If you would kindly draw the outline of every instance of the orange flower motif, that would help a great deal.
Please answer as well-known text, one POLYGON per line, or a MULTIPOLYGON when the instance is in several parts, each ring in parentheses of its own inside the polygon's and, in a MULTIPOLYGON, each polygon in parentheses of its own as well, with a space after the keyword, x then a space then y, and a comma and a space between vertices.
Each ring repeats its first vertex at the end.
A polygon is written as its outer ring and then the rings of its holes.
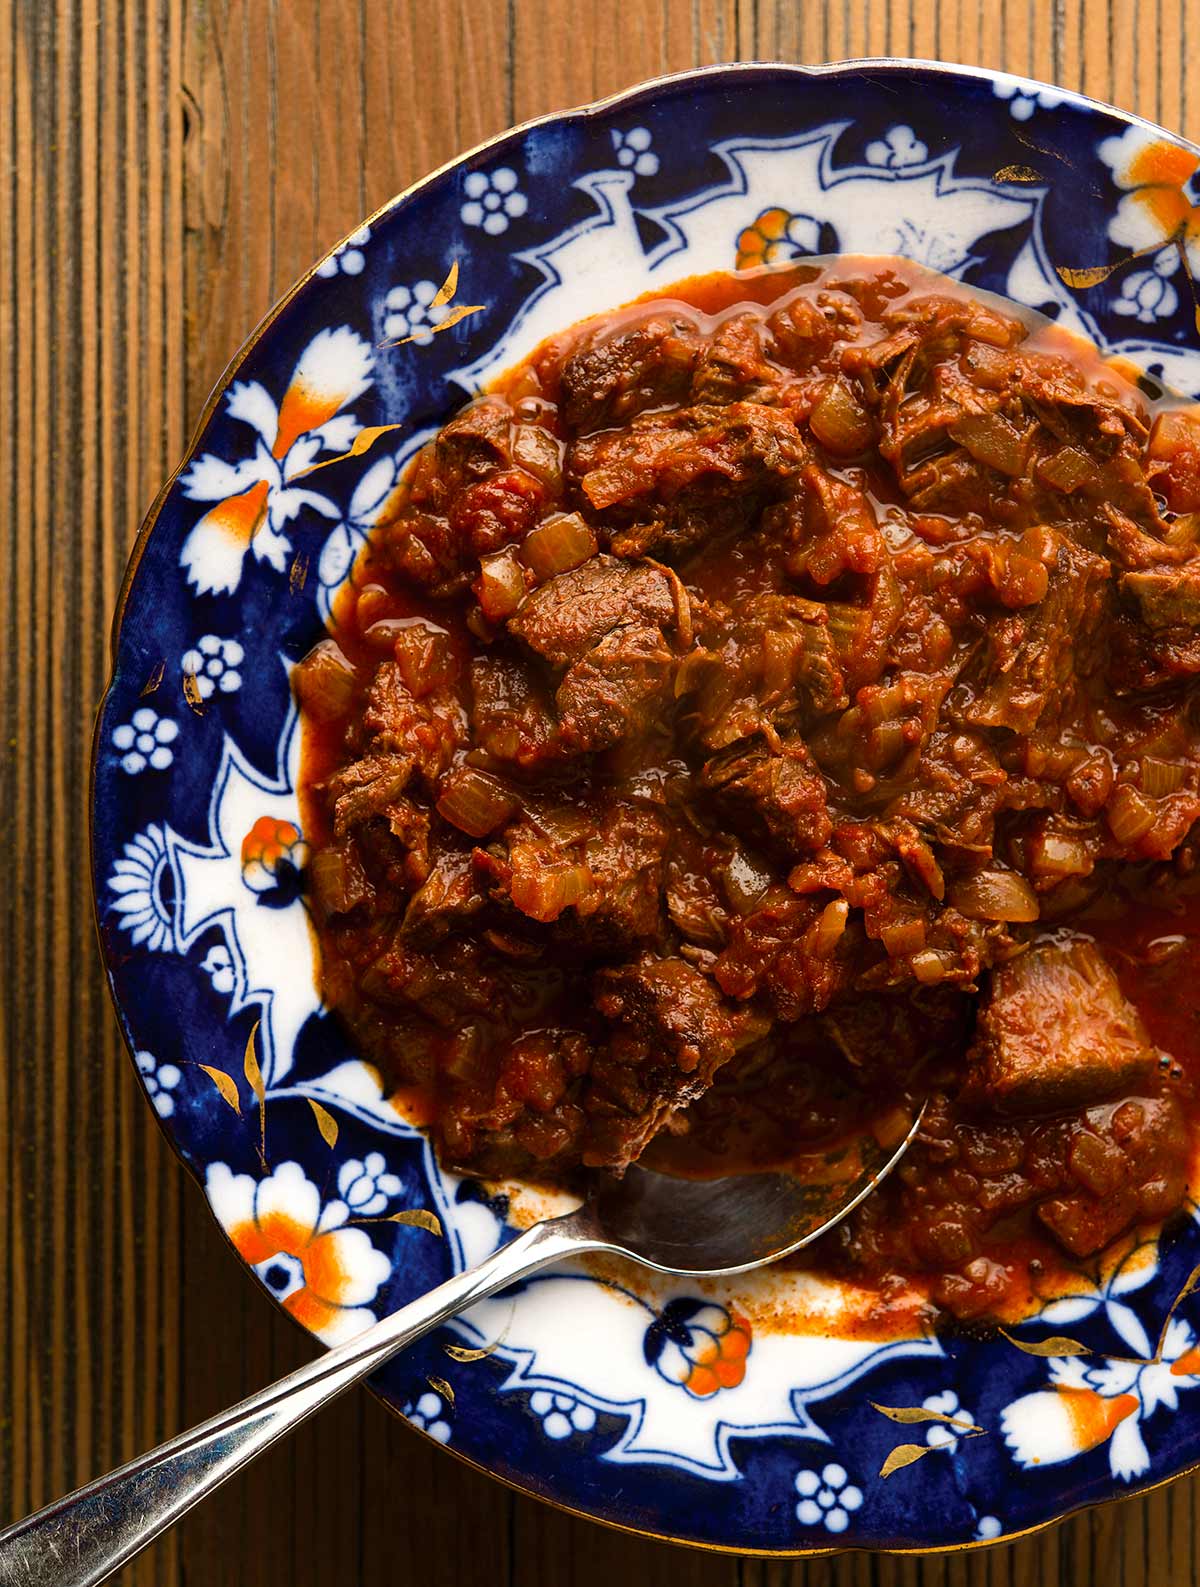
POLYGON ((1133 126, 1119 136, 1106 139, 1099 146, 1100 157, 1110 168, 1117 186, 1126 192, 1108 229, 1112 242, 1143 254, 1173 242, 1180 250, 1193 273, 1200 273, 1200 192, 1197 188, 1200 155, 1168 140, 1154 137, 1144 129, 1133 126))
POLYGON ((368 1306, 390 1274, 391 1263, 362 1229, 343 1227, 350 1213, 340 1199, 322 1205, 321 1196, 298 1163, 288 1161, 263 1180, 235 1174, 224 1164, 212 1164, 207 1173, 206 1190, 214 1212, 237 1250, 275 1297, 303 1326, 331 1345, 350 1339, 377 1320, 368 1306))
POLYGON ((752 225, 741 232, 737 241, 736 264, 738 268, 749 268, 773 263, 790 256, 785 241, 788 226, 792 218, 791 213, 785 209, 777 207, 765 210, 758 216, 752 225))
POLYGON ((300 876, 308 860, 308 849, 299 830, 292 822, 269 816, 258 818, 244 839, 241 848, 242 877, 249 888, 260 895, 274 895, 283 890, 288 896, 280 902, 291 902, 299 893, 300 876))
POLYGON ((736 1388, 745 1378, 747 1358, 752 1347, 750 1323, 719 1305, 684 1296, 670 1302, 647 1330, 644 1343, 645 1359, 667 1380, 678 1384, 697 1398, 706 1398, 721 1389, 736 1388))
POLYGON ((259 381, 237 381, 226 391, 225 416, 254 433, 252 451, 233 462, 208 452, 194 459, 180 481, 185 497, 215 504, 192 526, 179 555, 188 579, 200 593, 231 592, 238 587, 248 554, 283 573, 292 547, 284 528, 306 507, 331 520, 341 516, 334 501, 300 483, 322 453, 345 453, 361 428, 352 414, 342 412, 372 384, 374 356, 368 343, 348 326, 320 330, 300 355, 282 399, 277 403, 259 381))

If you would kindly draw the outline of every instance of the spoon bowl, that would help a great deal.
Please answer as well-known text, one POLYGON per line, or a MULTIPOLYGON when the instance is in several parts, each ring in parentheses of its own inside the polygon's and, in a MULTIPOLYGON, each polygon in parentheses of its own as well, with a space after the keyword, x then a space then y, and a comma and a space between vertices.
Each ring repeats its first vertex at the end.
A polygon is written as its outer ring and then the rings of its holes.
POLYGON ((802 1175, 778 1171, 753 1172, 715 1178, 687 1178, 667 1175, 633 1165, 621 1176, 597 1185, 585 1205, 609 1247, 655 1271, 680 1276, 724 1276, 742 1273, 777 1260, 811 1243, 849 1215, 897 1165, 919 1129, 924 1112, 923 1104, 902 1140, 884 1147, 871 1136, 854 1137, 823 1157, 818 1169, 802 1175))

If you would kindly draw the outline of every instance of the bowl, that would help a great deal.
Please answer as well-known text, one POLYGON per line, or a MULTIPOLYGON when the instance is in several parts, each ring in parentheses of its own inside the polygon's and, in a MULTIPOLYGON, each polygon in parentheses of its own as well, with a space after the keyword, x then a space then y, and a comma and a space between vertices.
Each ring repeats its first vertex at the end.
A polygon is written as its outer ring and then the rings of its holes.
MULTIPOLYGON (((440 1169, 419 1126, 320 1006, 304 888, 306 851, 297 803, 298 735, 288 670, 311 646, 409 457, 461 401, 555 330, 686 276, 822 253, 899 253, 1051 316, 1191 397, 1200 394, 1194 270, 1200 271, 1200 150, 1132 116, 1026 79, 920 62, 868 61, 824 67, 726 66, 659 80, 593 106, 531 122, 467 154, 388 204, 323 259, 258 327, 210 397, 188 454, 151 509, 134 551, 116 615, 112 673, 95 736, 93 874, 103 953, 121 1024, 151 1106, 238 1254, 278 1304, 326 1345, 338 1342, 489 1251, 540 1207, 520 1186, 483 1188, 440 1169)), ((791 1555, 842 1547, 957 1548, 1027 1533, 1084 1504, 1151 1487, 1200 1461, 1200 1319, 1182 1291, 1200 1256, 1200 1233, 1191 1219, 1181 1237, 1123 1248, 1011 1332, 864 1338, 845 1286, 771 1271, 718 1283, 674 1282, 619 1268, 563 1268, 486 1303, 392 1362, 371 1385, 390 1407, 467 1461, 562 1508, 647 1535, 742 1553, 791 1555)))

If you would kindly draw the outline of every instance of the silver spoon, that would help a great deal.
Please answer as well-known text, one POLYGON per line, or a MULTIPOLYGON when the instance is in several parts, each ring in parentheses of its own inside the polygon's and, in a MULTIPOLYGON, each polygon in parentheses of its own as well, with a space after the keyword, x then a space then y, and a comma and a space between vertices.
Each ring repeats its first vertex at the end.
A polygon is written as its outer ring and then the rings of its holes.
POLYGON ((706 1180, 680 1179, 631 1167, 621 1179, 599 1179, 587 1201, 571 1212, 536 1224, 474 1267, 446 1281, 359 1335, 229 1409, 0 1532, 0 1581, 8 1587, 91 1587, 103 1581, 228 1477, 346 1388, 372 1373, 407 1345, 480 1300, 570 1255, 610 1252, 662 1273, 692 1278, 742 1273, 792 1253, 832 1228, 867 1197, 903 1156, 921 1124, 923 1106, 905 1138, 888 1151, 866 1135, 825 1160, 820 1183, 770 1171, 706 1180))

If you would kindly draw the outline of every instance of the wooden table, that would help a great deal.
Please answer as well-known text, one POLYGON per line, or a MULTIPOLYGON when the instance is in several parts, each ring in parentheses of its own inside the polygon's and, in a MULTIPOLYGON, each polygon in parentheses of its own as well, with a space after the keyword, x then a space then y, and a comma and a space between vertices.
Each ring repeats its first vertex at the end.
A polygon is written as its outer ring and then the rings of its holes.
MULTIPOLYGON (((260 314, 319 253, 389 196, 449 157, 517 120, 602 95, 647 76, 724 59, 819 60, 894 53, 1000 66, 1082 89, 1200 139, 1200 86, 1188 81, 1186 39, 1200 48, 1200 0, 506 0, 0 0, 0 350, 5 370, 0 469, 7 617, 0 657, 4 925, 0 935, 0 1039, 7 1057, 0 1094, 0 1518, 16 1517, 305 1360, 311 1349, 240 1271, 156 1129, 124 1056, 98 968, 87 877, 87 772, 91 716, 105 681, 109 617, 138 520, 181 453, 207 390, 260 314)), ((1036 1538, 982 1555, 902 1560, 870 1555, 780 1565, 674 1550, 575 1521, 470 1472, 416 1437, 360 1392, 311 1423, 131 1568, 121 1580, 147 1587, 331 1587, 410 1581, 464 1587, 483 1582, 578 1587, 615 1580, 686 1587, 948 1583, 1156 1587, 1197 1582, 1198 1479, 1081 1517, 1036 1538)))

